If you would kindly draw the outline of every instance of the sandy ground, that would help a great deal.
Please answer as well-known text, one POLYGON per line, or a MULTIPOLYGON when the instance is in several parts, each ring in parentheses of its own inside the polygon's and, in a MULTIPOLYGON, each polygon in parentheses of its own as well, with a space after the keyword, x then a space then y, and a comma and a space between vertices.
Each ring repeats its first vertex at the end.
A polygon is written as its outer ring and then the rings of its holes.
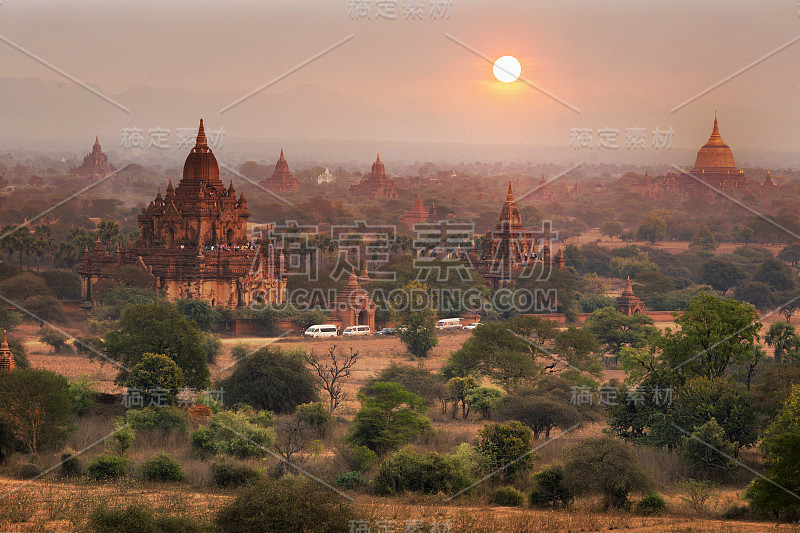
MULTIPOLYGON (((602 234, 600 228, 592 228, 582 234, 573 238, 572 242, 579 245, 583 245, 596 242, 601 246, 609 248, 620 248, 633 244, 641 246, 649 246, 677 254, 689 250, 689 241, 677 241, 659 242, 653 245, 646 241, 635 241, 628 243, 617 238, 612 239, 602 234)), ((746 246, 742 243, 720 243, 715 253, 731 253, 741 247, 746 246)), ((759 243, 757 246, 767 249, 776 254, 783 249, 786 245, 770 244, 763 245, 759 243)))

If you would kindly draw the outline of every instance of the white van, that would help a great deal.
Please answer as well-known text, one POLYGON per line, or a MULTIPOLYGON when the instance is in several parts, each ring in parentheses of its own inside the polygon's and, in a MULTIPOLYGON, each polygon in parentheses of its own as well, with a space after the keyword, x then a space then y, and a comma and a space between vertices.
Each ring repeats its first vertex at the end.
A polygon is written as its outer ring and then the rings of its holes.
POLYGON ((338 329, 336 325, 330 324, 325 324, 321 325, 313 325, 306 329, 303 335, 310 337, 336 337, 338 333, 338 329))
POLYGON ((436 328, 439 329, 462 329, 462 324, 460 318, 449 318, 445 319, 441 319, 437 321, 436 328))
POLYGON ((368 335, 371 333, 369 326, 365 325, 359 325, 353 326, 346 327, 343 331, 342 335, 345 336, 368 335))

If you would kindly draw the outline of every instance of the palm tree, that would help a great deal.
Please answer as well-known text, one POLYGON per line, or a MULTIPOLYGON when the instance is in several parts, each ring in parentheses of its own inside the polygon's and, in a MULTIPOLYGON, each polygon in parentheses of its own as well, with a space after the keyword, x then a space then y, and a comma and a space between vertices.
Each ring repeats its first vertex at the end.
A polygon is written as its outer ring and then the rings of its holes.
POLYGON ((766 344, 772 347, 774 351, 775 362, 780 364, 784 353, 800 348, 800 338, 797 334, 794 327, 790 324, 783 322, 775 322, 770 327, 765 337, 766 344))

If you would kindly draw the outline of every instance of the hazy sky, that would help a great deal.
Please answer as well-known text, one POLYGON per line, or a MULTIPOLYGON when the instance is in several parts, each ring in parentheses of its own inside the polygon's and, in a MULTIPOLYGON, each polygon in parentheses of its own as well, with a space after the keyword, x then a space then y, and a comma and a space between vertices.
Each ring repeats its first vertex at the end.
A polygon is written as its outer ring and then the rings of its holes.
MULTIPOLYGON (((86 131, 129 125, 147 126, 159 105, 136 98, 131 90, 145 86, 217 93, 206 109, 183 109, 178 119, 192 125, 201 114, 210 124, 252 124, 252 131, 242 127, 242 136, 335 138, 569 145, 571 128, 619 128, 621 134, 628 127, 675 129, 674 146, 697 148, 708 138, 715 109, 719 114, 723 137, 735 150, 797 150, 800 119, 800 41, 772 56, 675 113, 669 110, 800 35, 798 0, 653 0, 451 0, 448 19, 433 20, 430 0, 425 0, 422 21, 402 18, 406 0, 394 1, 397 20, 376 19, 378 0, 370 0, 371 19, 350 19, 350 0, 233 1, 1 0, 0 35, 107 94, 132 111, 129 115, 92 96, 84 115, 86 131), (494 79, 490 64, 445 37, 447 33, 490 58, 513 54, 521 61, 523 76, 580 110, 580 115, 521 82, 505 85, 494 79), (222 115, 220 109, 352 34, 349 41, 222 115), (314 114, 296 108, 310 105, 293 91, 314 86, 314 114), (267 101, 286 94, 280 120, 273 121, 267 101), (284 123, 297 111, 292 127, 284 123)), ((7 44, 0 41, 0 78, 34 78, 72 83, 7 44)), ((62 117, 64 103, 54 99, 44 104, 35 121, 43 130, 54 131, 62 117)), ((0 124, 0 137, 8 139, 23 118, 17 117, 0 124)), ((5 101, 0 104, 12 116, 15 102, 5 101)))

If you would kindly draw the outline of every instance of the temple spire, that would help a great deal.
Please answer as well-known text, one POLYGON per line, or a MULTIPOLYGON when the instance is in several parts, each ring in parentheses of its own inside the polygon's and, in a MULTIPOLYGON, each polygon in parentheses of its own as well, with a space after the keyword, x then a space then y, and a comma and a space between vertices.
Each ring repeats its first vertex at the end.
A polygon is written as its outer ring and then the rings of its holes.
POLYGON ((506 202, 513 202, 514 198, 512 188, 512 183, 509 179, 509 183, 507 195, 506 202))
POLYGON ((197 137, 196 141, 196 145, 202 147, 207 147, 207 141, 204 129, 203 119, 201 118, 197 137))

